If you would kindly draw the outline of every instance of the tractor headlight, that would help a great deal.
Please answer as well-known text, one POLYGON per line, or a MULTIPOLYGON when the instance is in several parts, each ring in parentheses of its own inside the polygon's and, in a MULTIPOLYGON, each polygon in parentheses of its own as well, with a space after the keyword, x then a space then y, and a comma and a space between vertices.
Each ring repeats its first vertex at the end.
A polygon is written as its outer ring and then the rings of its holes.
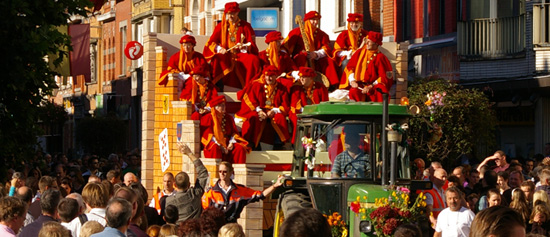
POLYGON ((372 226, 370 221, 361 221, 359 227, 361 233, 370 233, 372 230, 372 226))

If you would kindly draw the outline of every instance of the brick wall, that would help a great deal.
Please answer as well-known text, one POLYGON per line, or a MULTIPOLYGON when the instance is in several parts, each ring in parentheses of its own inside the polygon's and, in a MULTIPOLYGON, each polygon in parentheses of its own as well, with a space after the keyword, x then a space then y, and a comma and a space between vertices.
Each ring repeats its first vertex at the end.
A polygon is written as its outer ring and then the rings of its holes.
POLYGON ((393 36, 394 34, 394 1, 392 0, 384 0, 383 3, 383 13, 382 11, 383 19, 383 27, 382 32, 384 37, 389 36, 393 36))

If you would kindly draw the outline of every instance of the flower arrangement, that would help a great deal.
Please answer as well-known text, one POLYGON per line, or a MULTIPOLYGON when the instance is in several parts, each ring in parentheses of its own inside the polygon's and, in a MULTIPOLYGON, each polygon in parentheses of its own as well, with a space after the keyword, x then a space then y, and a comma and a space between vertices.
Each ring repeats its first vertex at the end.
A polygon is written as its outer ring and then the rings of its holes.
POLYGON ((348 233, 347 227, 341 215, 337 212, 333 212, 332 215, 328 216, 325 214, 323 214, 327 220, 331 229, 331 231, 332 237, 347 237, 348 233))
MULTIPOLYGON (((358 196, 357 200, 351 203, 350 208, 357 215, 361 215, 362 220, 370 219, 376 235, 380 237, 385 237, 392 236, 398 226, 405 223, 412 223, 417 222, 420 217, 424 215, 424 210, 426 206, 425 197, 422 192, 418 195, 414 203, 410 206, 410 192, 407 188, 401 187, 397 187, 388 198, 375 198, 375 207, 371 208, 362 208, 360 199, 358 196)), ((365 196, 362 198, 366 201, 367 197, 365 196)))
POLYGON ((392 124, 388 124, 386 128, 384 128, 388 131, 396 131, 401 134, 404 134, 409 127, 407 123, 405 123, 401 125, 398 123, 394 123, 392 124))
POLYGON ((425 103, 426 106, 427 104, 428 109, 432 115, 435 111, 434 110, 435 106, 442 106, 444 105, 443 100, 443 98, 447 95, 446 92, 439 93, 438 91, 432 91, 426 95, 428 99, 425 103))

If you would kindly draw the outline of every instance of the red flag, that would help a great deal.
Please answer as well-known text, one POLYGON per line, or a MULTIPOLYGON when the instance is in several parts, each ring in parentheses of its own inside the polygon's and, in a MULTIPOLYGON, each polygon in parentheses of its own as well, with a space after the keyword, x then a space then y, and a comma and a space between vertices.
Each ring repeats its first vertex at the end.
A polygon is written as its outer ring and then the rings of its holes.
POLYGON ((70 65, 71 75, 76 81, 76 76, 81 75, 85 75, 85 82, 90 82, 91 73, 90 66, 90 24, 76 24, 74 25, 69 25, 69 34, 71 37, 71 45, 74 50, 69 53, 70 61, 70 65))

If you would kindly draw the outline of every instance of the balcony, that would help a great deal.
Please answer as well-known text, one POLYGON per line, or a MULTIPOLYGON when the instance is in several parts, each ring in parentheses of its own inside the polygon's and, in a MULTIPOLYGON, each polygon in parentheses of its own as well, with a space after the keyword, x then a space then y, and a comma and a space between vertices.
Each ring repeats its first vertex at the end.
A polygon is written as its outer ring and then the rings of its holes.
POLYGON ((515 16, 517 17, 496 18, 478 19, 462 22, 458 22, 458 32, 457 49, 461 60, 473 60, 496 59, 523 57, 525 52, 525 40, 526 36, 525 23, 525 15, 515 16))

